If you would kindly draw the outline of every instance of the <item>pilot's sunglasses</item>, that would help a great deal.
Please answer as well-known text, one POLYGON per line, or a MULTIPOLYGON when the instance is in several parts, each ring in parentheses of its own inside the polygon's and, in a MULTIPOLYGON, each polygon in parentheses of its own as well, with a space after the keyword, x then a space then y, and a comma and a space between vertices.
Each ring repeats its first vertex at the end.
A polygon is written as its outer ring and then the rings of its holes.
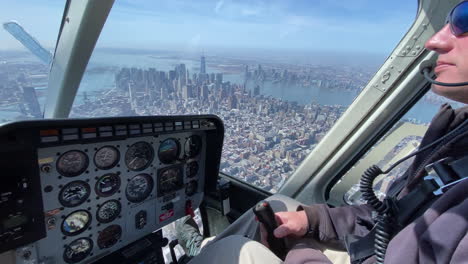
POLYGON ((459 36, 465 33, 468 33, 468 1, 463 1, 453 8, 451 12, 447 15, 446 23, 449 23, 452 32, 455 36, 459 36))

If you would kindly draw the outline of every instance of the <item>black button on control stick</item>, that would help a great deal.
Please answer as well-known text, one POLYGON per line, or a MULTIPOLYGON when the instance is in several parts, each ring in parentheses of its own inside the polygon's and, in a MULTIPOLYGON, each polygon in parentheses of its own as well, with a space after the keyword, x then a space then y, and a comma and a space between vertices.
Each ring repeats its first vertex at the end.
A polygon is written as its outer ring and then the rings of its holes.
POLYGON ((285 242, 283 238, 276 238, 272 232, 278 227, 274 213, 270 205, 267 201, 261 201, 252 209, 257 218, 259 222, 263 224, 267 232, 267 241, 272 252, 276 254, 280 259, 284 260, 286 255, 286 251, 285 242))

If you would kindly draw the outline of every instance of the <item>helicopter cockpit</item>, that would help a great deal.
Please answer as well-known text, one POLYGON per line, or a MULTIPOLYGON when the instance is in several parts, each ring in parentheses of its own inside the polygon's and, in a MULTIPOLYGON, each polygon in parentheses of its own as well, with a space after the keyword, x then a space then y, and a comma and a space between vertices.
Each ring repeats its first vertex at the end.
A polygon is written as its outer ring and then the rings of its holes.
MULTIPOLYGON (((168 1, 80 0, 22 3, 7 0, 5 11, 0 11, 3 27, 0 40, 8 45, 0 50, 0 164, 2 175, 0 190, 0 263, 176 263, 184 253, 177 244, 173 228, 176 221, 186 215, 195 217, 205 237, 216 235, 259 202, 277 192, 306 204, 326 203, 330 206, 364 203, 358 184, 363 171, 372 164, 387 166, 416 149, 439 105, 447 100, 430 92, 430 84, 420 72, 421 62, 435 63, 436 54, 424 49, 424 42, 444 25, 447 12, 460 1, 427 0, 380 3, 369 1, 342 4, 335 1, 300 1, 293 3, 255 1, 247 3, 221 0, 200 2, 168 1), (61 23, 39 21, 40 30, 30 31, 38 17, 33 12, 41 12, 61 23), (42 39, 35 39, 42 33, 58 37, 42 46, 42 39), (330 40, 330 47, 310 53, 308 47, 317 47, 330 40), (350 23, 345 27, 334 19, 339 16, 350 23), (319 15, 333 9, 329 18, 319 15), (14 8, 24 13, 14 18, 14 8), (281 13, 281 24, 272 20, 281 13), (258 39, 253 47, 248 46, 253 38, 258 39), (341 38, 351 39, 347 47, 341 38), (353 48, 357 50, 355 56, 349 54, 353 48), (364 37, 362 30, 373 33, 364 37), (397 4, 401 9, 389 10, 397 4), (291 44, 291 50, 282 47, 291 44)), ((373 186, 383 198, 388 187, 408 165, 409 161, 373 186)), ((326 254, 337 263, 346 263, 346 254, 328 250, 326 254)))

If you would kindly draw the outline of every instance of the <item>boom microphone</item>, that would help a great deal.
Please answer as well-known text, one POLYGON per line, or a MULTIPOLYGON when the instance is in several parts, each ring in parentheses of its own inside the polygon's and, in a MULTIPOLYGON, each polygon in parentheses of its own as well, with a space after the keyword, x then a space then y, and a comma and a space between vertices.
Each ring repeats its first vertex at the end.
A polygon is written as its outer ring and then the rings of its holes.
POLYGON ((468 82, 454 83, 447 83, 435 81, 430 75, 430 71, 431 72, 433 68, 433 64, 429 61, 426 60, 426 61, 421 62, 419 69, 420 69, 420 73, 425 77, 425 79, 433 84, 437 85, 450 87, 463 86, 468 85, 468 82))

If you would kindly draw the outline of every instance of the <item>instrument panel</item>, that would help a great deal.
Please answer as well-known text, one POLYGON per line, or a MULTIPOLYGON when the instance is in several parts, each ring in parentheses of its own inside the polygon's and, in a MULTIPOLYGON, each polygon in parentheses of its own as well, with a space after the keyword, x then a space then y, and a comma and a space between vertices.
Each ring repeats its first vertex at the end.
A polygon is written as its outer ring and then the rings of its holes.
MULTIPOLYGON (((196 209, 202 202, 205 193, 211 186, 215 186, 219 167, 223 132, 221 120, 213 116, 172 117, 140 117, 119 119, 113 118, 94 120, 27 121, 18 125, 25 135, 36 132, 38 137, 35 146, 32 150, 37 162, 36 166, 42 203, 44 237, 19 249, 20 251, 31 250, 38 261, 49 261, 53 263, 91 263, 157 230, 196 209)), ((21 258, 22 254, 18 254, 17 263, 28 263, 28 259, 21 258)))

